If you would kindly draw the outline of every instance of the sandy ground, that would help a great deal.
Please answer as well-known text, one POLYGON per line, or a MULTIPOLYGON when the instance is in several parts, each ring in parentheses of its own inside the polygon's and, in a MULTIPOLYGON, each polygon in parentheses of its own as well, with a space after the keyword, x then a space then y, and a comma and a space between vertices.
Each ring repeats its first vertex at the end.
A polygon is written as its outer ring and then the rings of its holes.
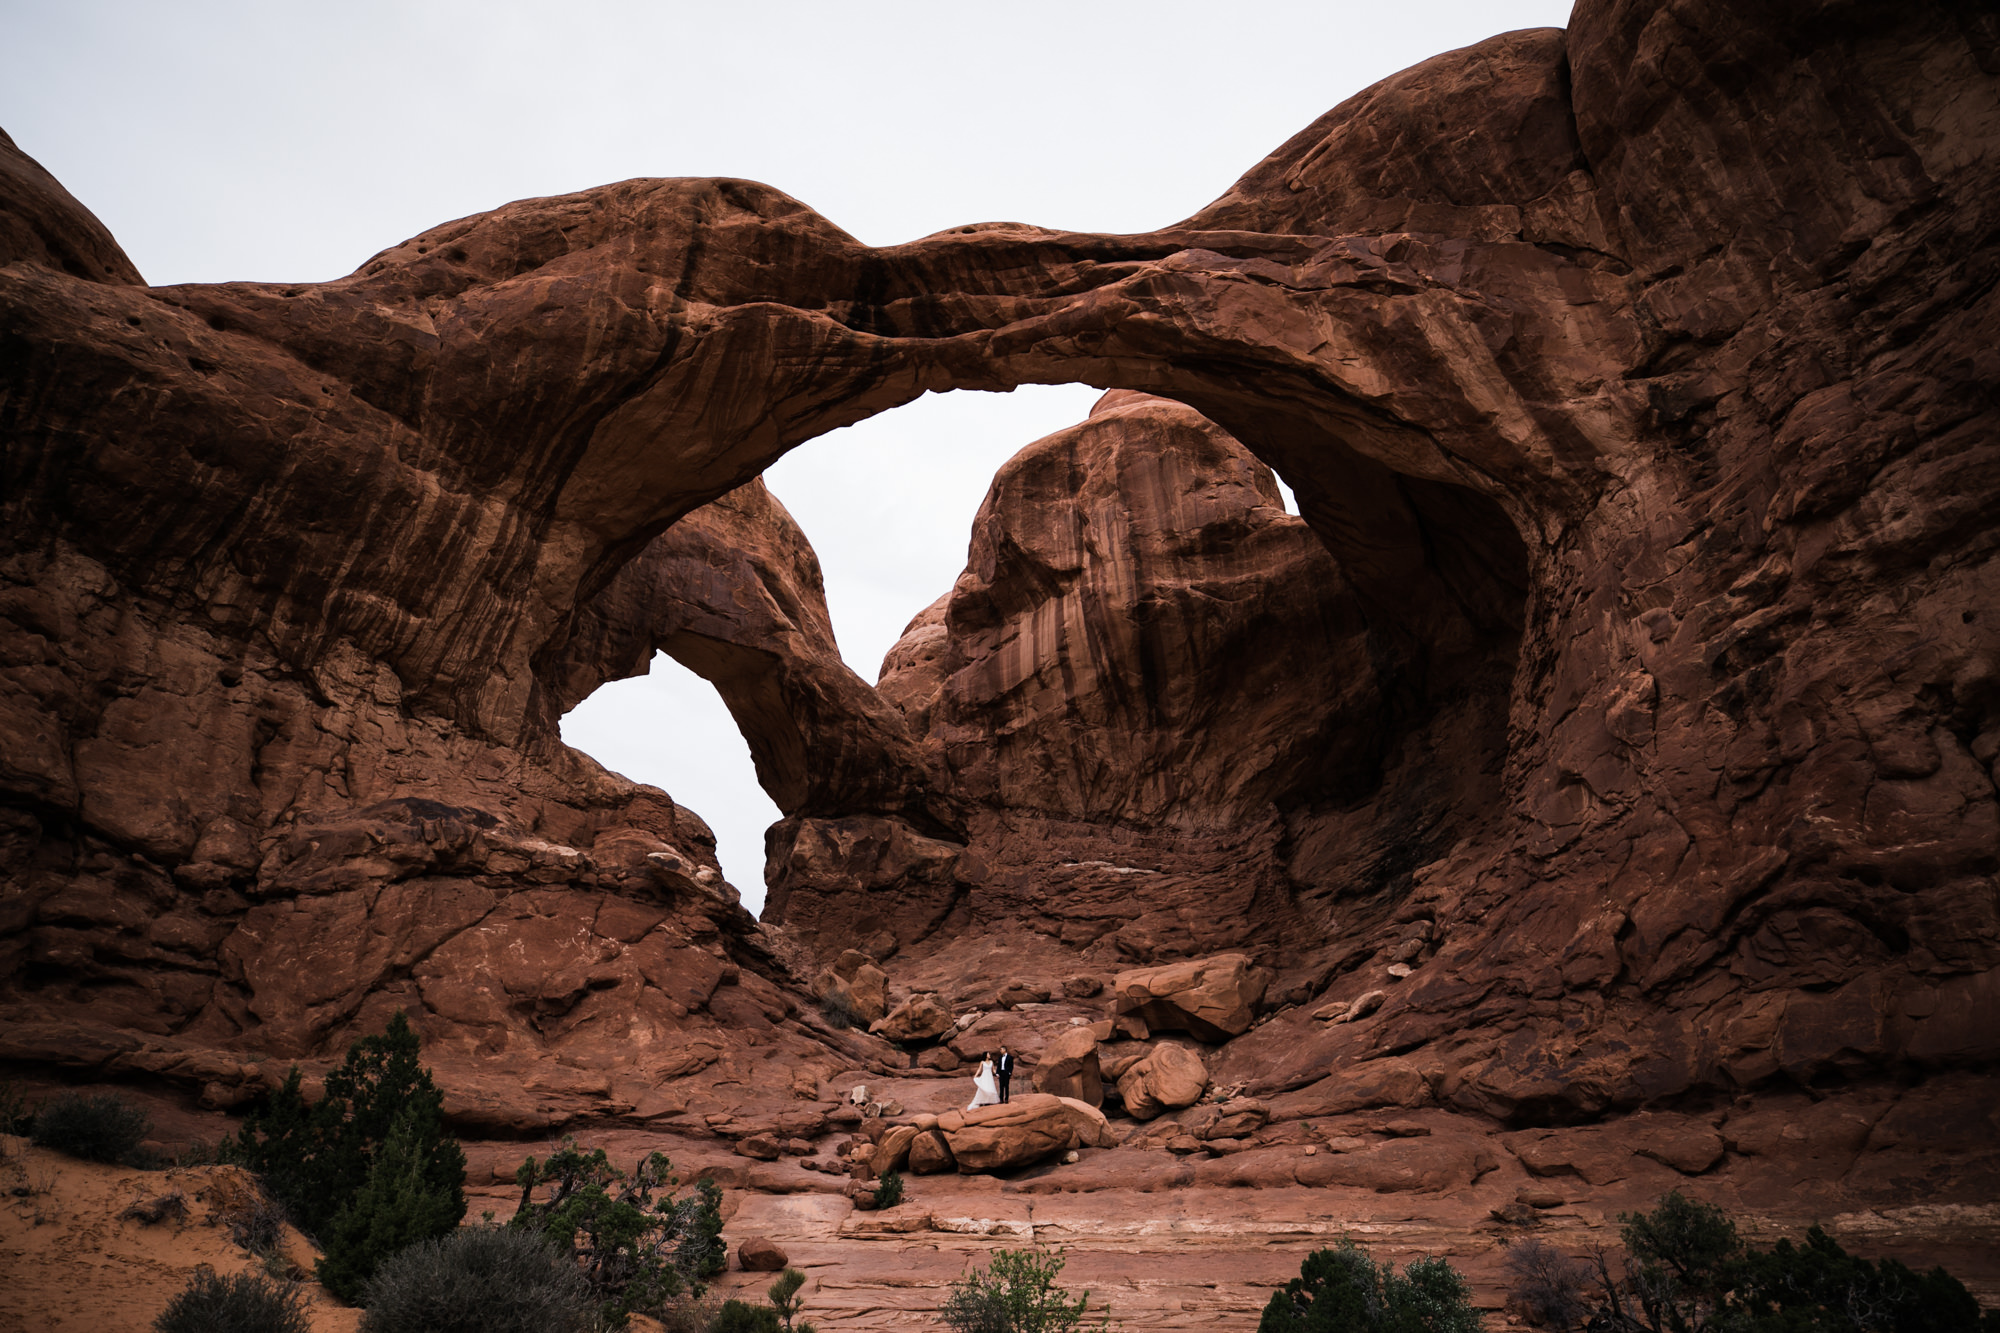
MULTIPOLYGON (((201 1264, 223 1274, 257 1270, 263 1262, 231 1242, 226 1219, 255 1189, 240 1168, 209 1166, 146 1171, 83 1162, 28 1145, 26 1139, 0 1135, 0 1333, 143 1333, 201 1264), (119 1216, 126 1208, 177 1192, 185 1198, 185 1217, 152 1224, 119 1216)), ((306 1283, 314 1333, 353 1333, 361 1312, 339 1305, 315 1283, 306 1283)), ((315 1256, 299 1233, 287 1227, 282 1252, 287 1262, 308 1270, 315 1256)))
MULTIPOLYGON (((733 1251, 749 1235, 773 1239, 808 1276, 805 1314, 827 1333, 886 1333, 939 1328, 935 1310, 954 1279, 998 1249, 1040 1241, 1068 1251, 1065 1285, 1108 1303, 1114 1327, 1160 1333, 1254 1329, 1262 1306, 1312 1249, 1348 1236, 1400 1266, 1423 1254, 1444 1256, 1467 1275, 1495 1333, 1518 1324, 1504 1310, 1503 1245, 1516 1232, 1490 1218, 1524 1186, 1559 1186, 1567 1201, 1542 1213, 1533 1232, 1573 1254, 1614 1238, 1619 1211, 1644 1208, 1682 1178, 1652 1161, 1634 1161, 1631 1178, 1600 1189, 1576 1179, 1531 1180, 1509 1155, 1472 1183, 1427 1194, 1336 1187, 1162 1188, 1144 1183, 1146 1162, 1170 1160, 1164 1152, 1091 1152, 1080 1168, 1032 1168, 1013 1180, 953 1175, 906 1178, 907 1202, 891 1213, 856 1213, 841 1178, 805 1170, 795 1159, 752 1163, 716 1141, 690 1142, 631 1128, 586 1136, 624 1166, 656 1147, 672 1154, 683 1181, 707 1173, 724 1185, 725 1238, 733 1251), (1064 1183, 1088 1173, 1100 1183, 1081 1190, 1064 1183)), ((261 1263, 229 1240, 226 1217, 247 1198, 248 1177, 233 1167, 203 1167, 146 1172, 84 1163, 0 1137, 0 1333, 142 1333, 200 1263, 230 1274, 261 1263), (119 1214, 178 1189, 188 1204, 185 1218, 149 1225, 119 1214)), ((1740 1163, 1695 1187, 1732 1211, 1761 1244, 1819 1221, 1856 1252, 1948 1267, 1989 1307, 2000 1303, 2000 1203, 1940 1203, 1855 1211, 1823 1206, 1804 1180, 1793 1194, 1744 1174, 1740 1163)), ((508 1182, 523 1155, 547 1153, 553 1142, 468 1142, 468 1222, 511 1216, 519 1194, 508 1182)), ((361 1317, 308 1283, 315 1333, 353 1333, 361 1317)), ((914 1109, 960 1096, 955 1084, 907 1080, 883 1085, 914 1109)), ((718 1295, 761 1300, 773 1274, 740 1272, 732 1266, 714 1285, 718 1295)), ((315 1257, 302 1236, 288 1232, 285 1254, 303 1272, 315 1257)), ((1429 1110, 1409 1115, 1449 1131, 1452 1117, 1429 1110)), ((635 1333, 658 1333, 650 1321, 634 1320, 635 1333)))

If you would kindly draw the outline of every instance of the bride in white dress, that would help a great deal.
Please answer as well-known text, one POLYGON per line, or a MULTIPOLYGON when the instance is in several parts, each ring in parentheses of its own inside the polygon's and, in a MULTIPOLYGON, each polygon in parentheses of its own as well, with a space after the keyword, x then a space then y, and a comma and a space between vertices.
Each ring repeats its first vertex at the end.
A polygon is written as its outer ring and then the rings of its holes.
POLYGON ((999 1096, 997 1078, 992 1060, 989 1056, 982 1061, 974 1075, 975 1093, 973 1098, 966 1109, 970 1110, 982 1106, 999 1104, 1000 1100, 999 1096))

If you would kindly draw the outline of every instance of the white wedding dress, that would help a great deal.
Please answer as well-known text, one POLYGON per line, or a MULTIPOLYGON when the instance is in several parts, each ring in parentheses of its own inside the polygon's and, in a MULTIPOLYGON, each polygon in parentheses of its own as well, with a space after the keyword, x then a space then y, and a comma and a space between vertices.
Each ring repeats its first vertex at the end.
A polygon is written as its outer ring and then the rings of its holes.
POLYGON ((982 1106, 999 1104, 1000 1100, 996 1075, 991 1060, 982 1062, 975 1074, 975 1095, 966 1109, 970 1110, 982 1106))

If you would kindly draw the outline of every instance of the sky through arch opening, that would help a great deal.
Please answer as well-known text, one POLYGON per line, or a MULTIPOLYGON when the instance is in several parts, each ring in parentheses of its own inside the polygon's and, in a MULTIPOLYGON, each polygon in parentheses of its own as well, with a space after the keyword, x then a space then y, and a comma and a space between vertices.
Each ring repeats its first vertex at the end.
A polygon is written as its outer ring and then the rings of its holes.
MULTIPOLYGON (((765 471, 764 481, 811 541, 824 575, 828 605, 842 659, 866 684, 875 685, 883 658, 910 619, 951 588, 965 564, 973 518, 999 468, 1029 443, 1083 420, 1103 391, 1089 385, 1027 385, 1008 393, 964 391, 930 395, 806 443, 765 471)), ((724 873, 754 915, 763 907, 764 832, 781 814, 758 780, 748 744, 716 688, 662 652, 654 654, 647 674, 604 684, 562 719, 563 741, 632 780, 660 786, 711 824, 724 873)))

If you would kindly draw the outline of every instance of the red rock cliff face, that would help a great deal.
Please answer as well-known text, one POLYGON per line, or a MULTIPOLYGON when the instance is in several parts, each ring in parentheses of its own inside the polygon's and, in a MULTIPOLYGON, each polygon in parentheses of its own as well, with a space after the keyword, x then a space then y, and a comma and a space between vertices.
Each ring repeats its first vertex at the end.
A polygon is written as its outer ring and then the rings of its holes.
MULTIPOLYGON (((1568 31, 1512 34, 1425 63, 1337 108, 1180 226, 1116 238, 987 225, 871 250, 775 190, 736 181, 638 181, 509 207, 426 232, 333 284, 145 288, 75 201, 16 156, 0 283, 6 645, 0 773, 9 804, 10 1006, 89 999, 102 1031, 212 1031, 218 1044, 258 1041, 257 982, 217 962, 243 907, 197 916, 192 893, 295 894, 283 866, 329 853, 310 821, 421 795, 582 852, 627 829, 704 866, 699 826, 662 797, 611 781, 555 743, 556 710, 586 685, 565 653, 589 605, 674 521, 742 486, 793 444, 934 389, 1075 380, 1167 396, 1196 410, 1285 477, 1351 593, 1396 737, 1502 725, 1488 678, 1507 662, 1504 763, 1479 811, 1457 789, 1410 797, 1411 826, 1316 791, 1285 809, 1285 867, 1260 883, 1273 961, 1324 995, 1372 986, 1399 931, 1424 921, 1425 951, 1373 1020, 1304 1035, 1267 1026, 1231 1046, 1274 1087, 1400 1051, 1442 1098, 1512 1118, 1576 1114, 1709 1088, 1991 1060, 2000 940, 1993 763, 2000 751, 1994 560, 1999 99, 1994 22, 1953 7, 1603 3, 1581 4, 1568 31), (1385 873, 1343 877, 1353 846, 1385 873)), ((905 768, 889 720, 861 699, 826 753, 886 755, 856 817, 807 791, 791 830, 826 829, 860 888, 915 809, 943 823, 955 794, 905 768)), ((1004 802, 1045 756, 1064 815, 1157 809, 1167 787, 1096 782, 1030 732, 975 760, 944 699, 923 728, 981 798, 1004 802)), ((897 855, 929 877, 922 934, 986 894, 1025 891, 938 826, 897 855)), ((1163 778, 1158 742, 1117 739, 1121 708, 1077 692, 1036 715, 1106 718, 1087 747, 1163 778)), ((1194 763, 1189 798, 1252 790, 1287 766, 1220 756, 1194 763)), ((948 652, 966 652, 998 718, 1005 652, 947 614, 948 652)), ((338 1016, 391 987, 393 968, 312 1007, 338 1016)), ((438 825, 414 860, 450 866, 459 835, 438 825)))
MULTIPOLYGON (((970 565, 951 593, 921 615, 886 660, 879 691, 903 710, 955 792, 974 810, 971 842, 982 872, 958 930, 989 930, 1012 916, 1078 946, 1108 939, 1115 956, 1140 960, 1256 944, 1284 957, 1301 941, 1325 942, 1324 899, 1368 895, 1449 846, 1496 806, 1514 638, 1498 636, 1482 672, 1447 677, 1458 688, 1476 684, 1477 705, 1445 699, 1438 665, 1413 654, 1399 625, 1382 631, 1316 534, 1285 510, 1269 471, 1216 425, 1173 401, 1119 391, 1108 395, 1087 422, 1032 445, 1003 467, 973 526, 970 565)), ((796 921, 810 898, 847 883, 797 855, 773 865, 780 884, 801 884, 777 908, 796 921)), ((875 881, 866 900, 888 921, 898 917, 875 881)), ((838 925, 841 913, 813 908, 811 918, 838 925)))

